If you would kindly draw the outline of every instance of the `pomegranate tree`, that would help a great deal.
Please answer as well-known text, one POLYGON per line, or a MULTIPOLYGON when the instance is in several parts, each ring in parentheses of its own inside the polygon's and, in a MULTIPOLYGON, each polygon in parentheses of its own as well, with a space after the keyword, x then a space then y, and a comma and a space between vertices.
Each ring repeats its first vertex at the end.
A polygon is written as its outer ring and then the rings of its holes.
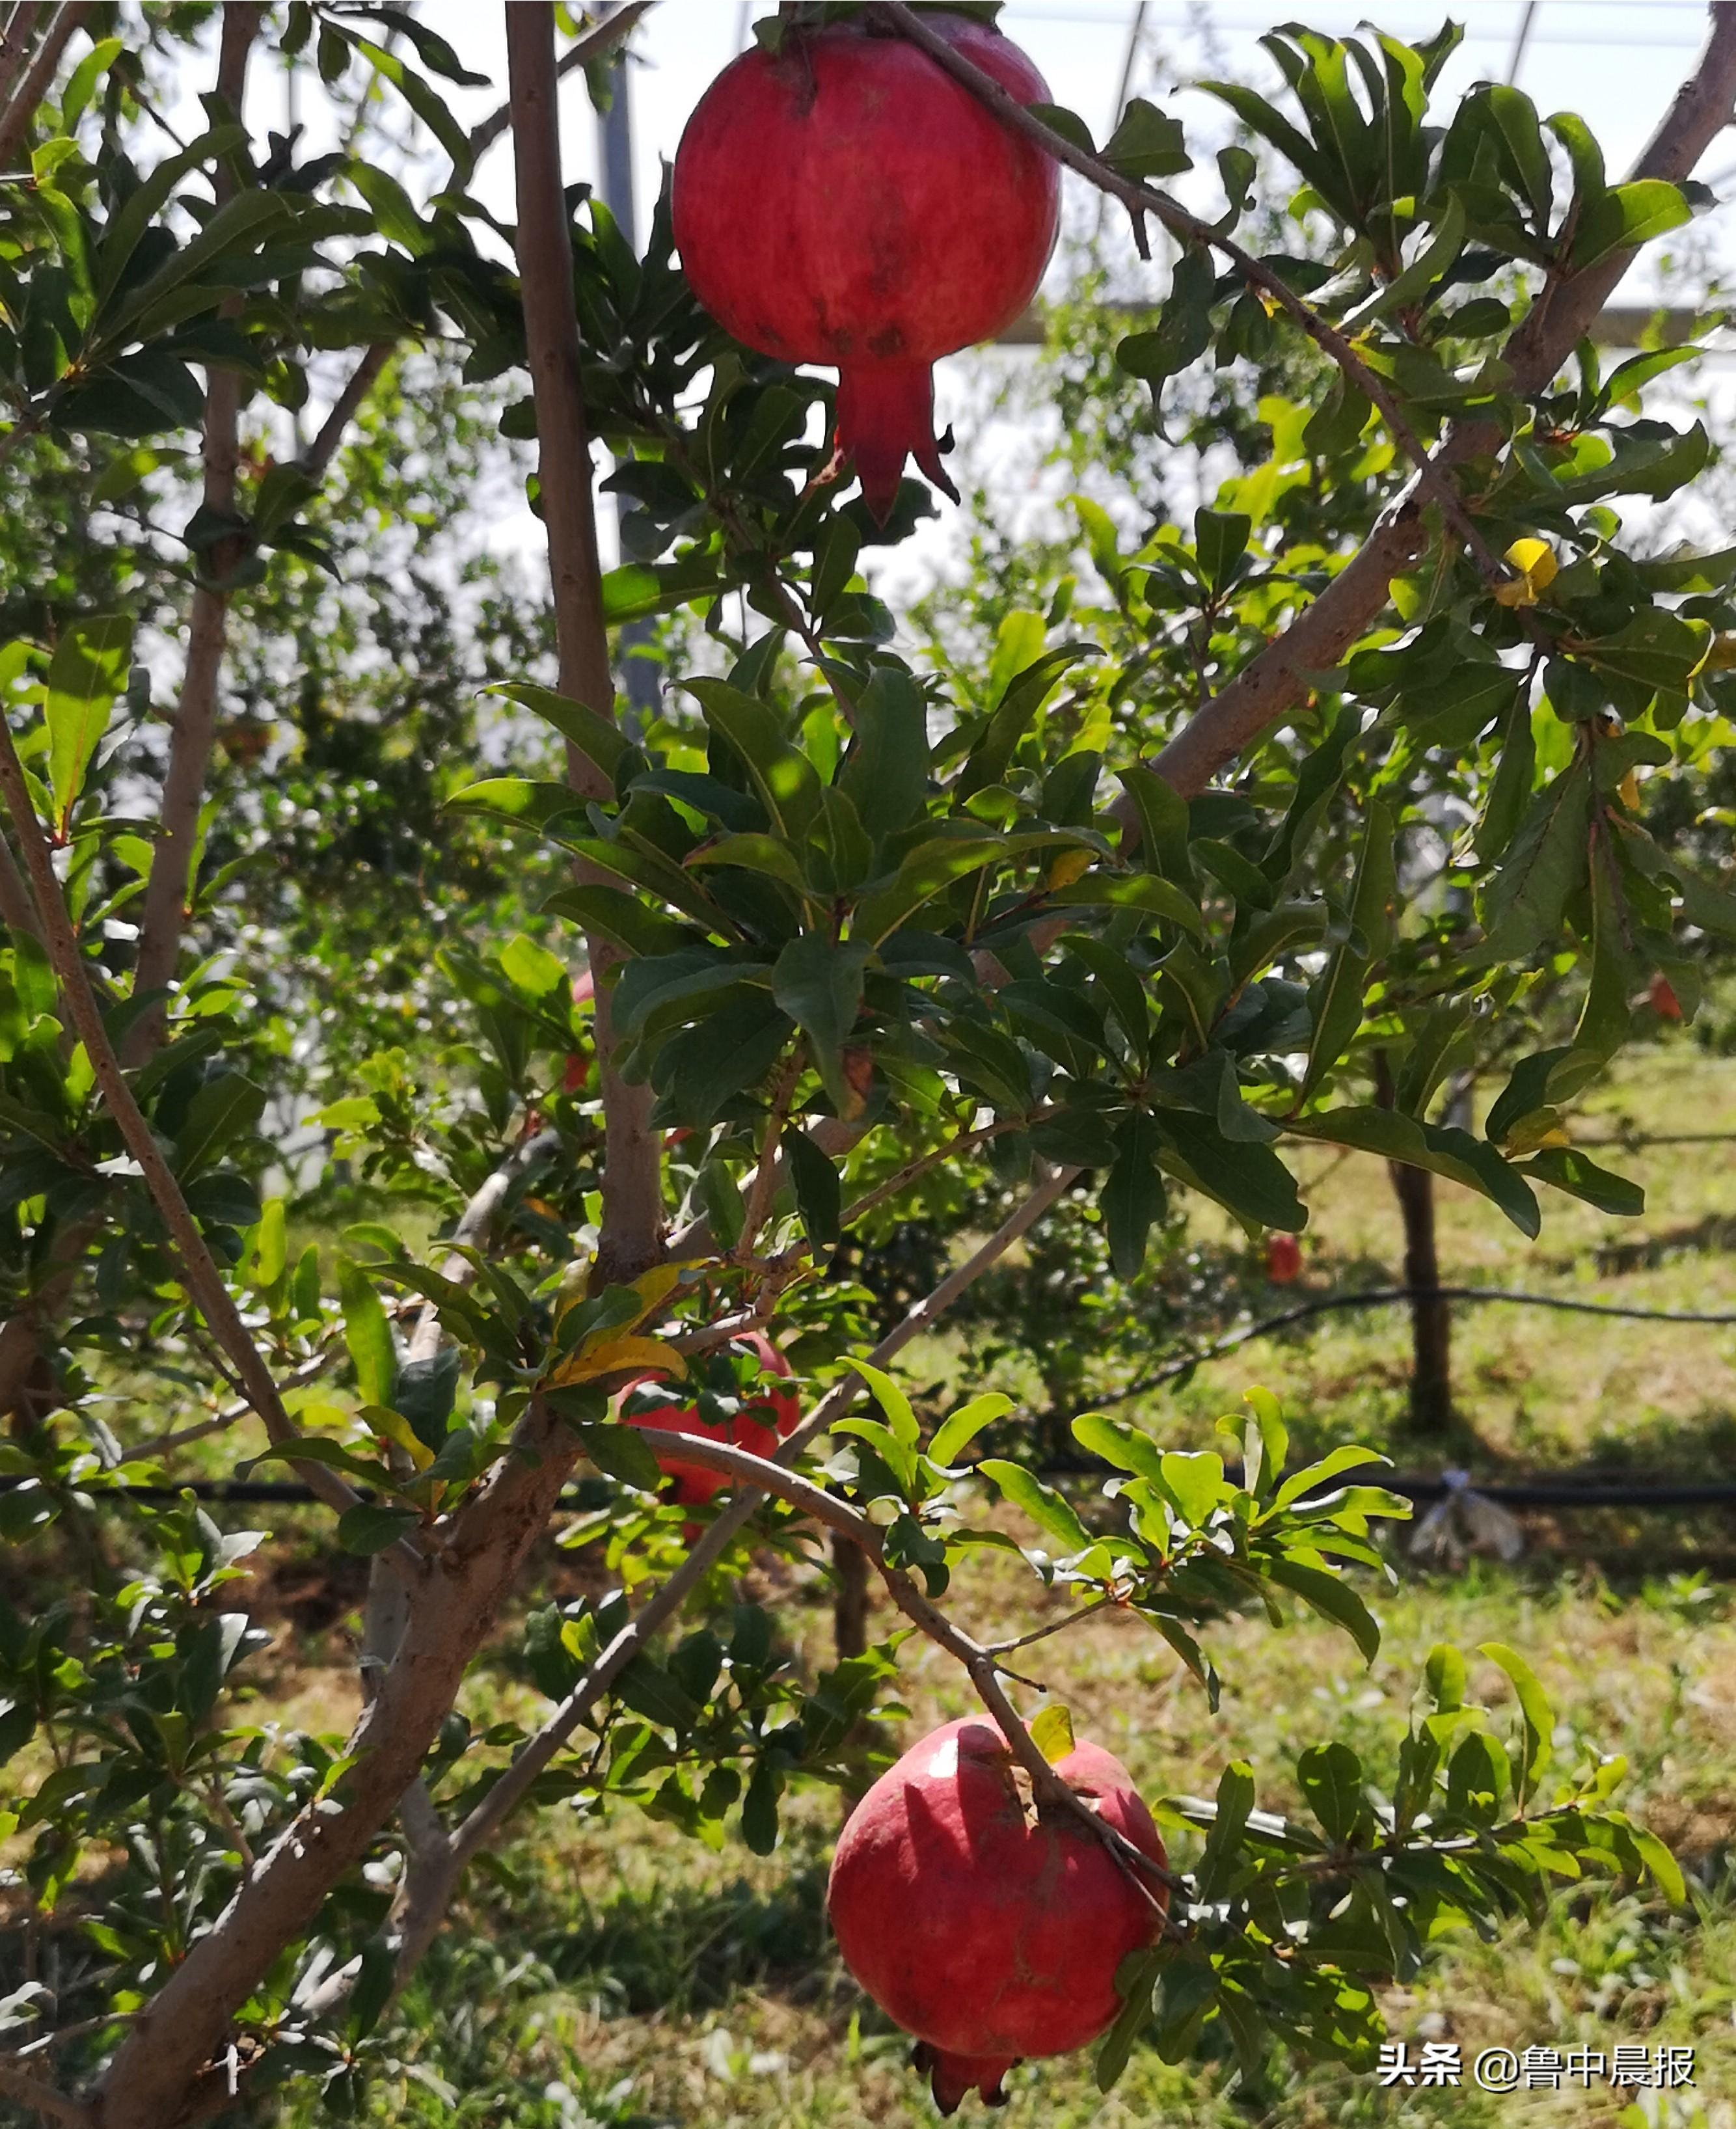
MULTIPOLYGON (((951 2115, 971 2090, 999 2104, 1004 2074, 1020 2059, 1071 2052, 1099 2036, 1121 2008, 1114 1983, 1120 1960, 1152 1941, 1158 1917, 1103 1842, 1071 1811, 1033 1806, 1028 1782, 994 1723, 977 1716, 949 1722, 927 1736, 874 1784, 850 1818, 837 1848, 827 1888, 830 1915, 845 1961, 867 1993, 917 2040, 941 2112, 951 2115)), ((1161 1865, 1166 1853, 1150 1814, 1123 1765, 1101 1747, 1084 1742, 1058 1763, 1056 1772, 1106 1822, 1161 1865)))
MULTIPOLYGON (((853 464, 870 509, 882 524, 889 514, 907 456, 955 501, 933 429, 932 365, 937 358, 995 335, 1030 302, 1056 237, 1059 169, 1043 151, 1012 133, 921 50, 855 20, 814 31, 789 29, 775 53, 756 46, 714 81, 689 119, 675 158, 671 206, 684 271, 703 305, 740 341, 783 360, 837 365, 836 451, 853 464)), ((1047 85, 1023 51, 991 26, 955 14, 924 12, 932 26, 1023 103, 1047 100, 1047 85)))

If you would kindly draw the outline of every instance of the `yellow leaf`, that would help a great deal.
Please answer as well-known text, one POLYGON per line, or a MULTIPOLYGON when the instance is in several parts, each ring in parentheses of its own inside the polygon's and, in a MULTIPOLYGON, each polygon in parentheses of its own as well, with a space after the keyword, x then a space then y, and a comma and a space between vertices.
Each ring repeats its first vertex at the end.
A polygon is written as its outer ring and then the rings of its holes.
POLYGON ((1640 804, 1639 786, 1635 771, 1630 769, 1623 778, 1618 788, 1619 795, 1624 804, 1631 811, 1638 811, 1640 804))
POLYGON ((1496 602, 1509 607, 1534 605, 1558 574, 1559 564, 1548 543, 1532 537, 1515 541, 1506 550, 1505 560, 1517 574, 1513 579, 1495 588, 1496 602))
POLYGON ((684 1379, 688 1372, 684 1359, 675 1348, 657 1339, 616 1334, 595 1345, 589 1345, 560 1364, 545 1380, 544 1387, 559 1387, 592 1380, 620 1370, 654 1369, 677 1379, 684 1379))
POLYGON ((1065 852, 1057 856, 1049 869, 1046 884, 1049 889, 1053 890, 1071 885, 1088 872, 1094 860, 1092 852, 1080 849, 1065 852))
POLYGON ((1042 1710, 1029 1726, 1031 1737, 1050 1765, 1057 1765, 1075 1749, 1075 1741, 1070 1711, 1063 1705, 1053 1704, 1042 1710))
POLYGON ((390 1408, 370 1403, 360 1407, 360 1416, 375 1437, 389 1443, 406 1453, 418 1474, 433 1462, 433 1453, 417 1437, 403 1417, 390 1408))

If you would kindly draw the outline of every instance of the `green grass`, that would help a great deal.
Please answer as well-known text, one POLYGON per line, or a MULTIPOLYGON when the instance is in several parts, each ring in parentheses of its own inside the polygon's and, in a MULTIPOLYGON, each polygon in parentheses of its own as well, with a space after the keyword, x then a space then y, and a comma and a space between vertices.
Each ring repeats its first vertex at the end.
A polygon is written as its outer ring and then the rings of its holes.
MULTIPOLYGON (((1325 2129, 1325 2125, 1653 2125, 1653 2129, 1736 2129, 1736 1626, 1727 1589, 1695 1566, 1731 1554, 1729 1520, 1624 1514, 1530 1517, 1528 1556, 1513 1569, 1475 1560, 1460 1575, 1419 1571, 1395 1540, 1400 1585, 1376 1599, 1385 1639, 1366 1671, 1323 1627, 1233 1622, 1211 1636, 1225 1693, 1215 1717, 1161 1641, 1113 1614, 1043 1644, 1039 1675, 1153 1795, 1209 1793, 1227 1758, 1251 1759, 1266 1805, 1290 1803, 1284 1768, 1304 1745, 1342 1735, 1378 1769, 1388 1765, 1429 1646, 1508 1641, 1528 1655, 1553 1697, 1563 1762, 1596 1748, 1628 1755, 1627 1807, 1664 1835, 1689 1872, 1691 1909, 1609 1888, 1564 1887, 1542 1929, 1443 1941, 1424 1978, 1384 2003, 1393 2034, 1453 2038, 1464 2047, 1681 2043, 1697 2049, 1697 2086, 1632 2112, 1635 2094, 1381 2092, 1370 2075, 1280 2067, 1264 2091, 1240 2089, 1226 2060, 1169 2066, 1142 2050, 1112 2096, 1097 2095, 1085 2059, 1028 2066, 1014 2076, 1007 2129, 1182 2124, 1198 2129, 1325 2129)), ((624 1809, 603 1823, 556 1811, 522 1831, 498 1879, 478 1875, 389 2033, 390 2058, 363 2104, 372 2122, 548 2129, 631 2124, 739 2129, 928 2123, 935 2117, 894 2035, 839 1970, 823 1919, 823 1874, 840 1808, 829 1793, 794 1798, 779 1854, 761 1862, 734 1842, 717 1855, 624 1809)), ((1455 1320, 1460 1426, 1450 1444, 1415 1440, 1405 1422, 1405 1325, 1399 1314, 1341 1318, 1201 1369, 1182 1390, 1131 1407, 1171 1439, 1200 1441, 1251 1379, 1279 1391, 1304 1449, 1349 1438, 1380 1441, 1413 1468, 1466 1460, 1484 1474, 1594 1460, 1643 1474, 1736 1469, 1736 1331, 1622 1323, 1489 1307, 1455 1320)), ((1445 1276, 1669 1307, 1736 1308, 1736 1148, 1681 1147, 1602 1157, 1648 1182, 1645 1217, 1622 1223, 1552 1197, 1543 1238, 1529 1245, 1486 1204, 1442 1187, 1445 1276)), ((1309 1284, 1391 1279, 1398 1259, 1396 1212, 1377 1165, 1313 1160, 1309 1284)), ((1684 1042, 1643 1059, 1600 1103, 1587 1131, 1736 1128, 1736 1065, 1700 1057, 1684 1042)), ((955 1596, 966 1625, 1036 1624, 1048 1598, 1003 1555, 961 1576, 955 1596)), ((913 1642, 904 1661, 913 1728, 964 1710, 969 1690, 948 1658, 913 1642)), ((827 1594, 817 1579, 783 1590, 786 1625, 811 1666, 827 1652, 827 1594)), ((312 2129, 330 2116, 303 2101, 286 2103, 280 2129, 312 2129)), ((1492 1701, 1505 1693, 1495 1667, 1473 1657, 1473 1682, 1492 1701)), ((937 1343, 915 1369, 944 1373, 947 1350, 937 1343)), ((500 1686, 475 1683, 479 1709, 500 1686)))

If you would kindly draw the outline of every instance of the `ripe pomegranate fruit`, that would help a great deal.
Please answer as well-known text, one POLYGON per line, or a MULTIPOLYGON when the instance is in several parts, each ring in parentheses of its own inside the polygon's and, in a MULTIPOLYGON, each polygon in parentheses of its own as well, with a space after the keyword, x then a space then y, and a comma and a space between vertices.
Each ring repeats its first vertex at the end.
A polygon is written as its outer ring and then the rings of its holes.
MULTIPOLYGON (((875 1782, 847 1822, 835 1853, 827 1891, 830 1916, 845 1962, 869 1996, 919 2041, 916 2065, 928 2071, 939 2110, 949 2116, 973 2089, 992 2105, 1004 2099, 1000 2081, 1017 2060, 1076 2050, 1104 2033, 1121 2009, 1114 1978, 1122 1958, 1152 1941, 1157 1918, 1091 1830, 1065 1809, 1033 1810, 1027 1783, 998 1727, 984 1717, 965 1717, 932 1731, 875 1782)), ((1123 1765, 1100 1747, 1085 1742, 1059 1763, 1056 1772, 1110 1825, 1161 1865, 1166 1851, 1148 1812, 1123 1765)))
POLYGON ((1265 1247, 1265 1266, 1266 1278, 1275 1284, 1292 1284, 1301 1274, 1302 1257, 1299 1240, 1293 1234, 1273 1233, 1266 1237, 1265 1247))
MULTIPOLYGON (((802 1410, 797 1396, 787 1391, 756 1391, 739 1411, 708 1417, 703 1407, 711 1390, 702 1387, 696 1402, 692 1387, 680 1392, 653 1373, 630 1381, 623 1392, 621 1417, 628 1423, 648 1431, 684 1433, 730 1444, 767 1458, 799 1422, 802 1410)), ((660 1450, 658 1466, 675 1482, 670 1495, 681 1505, 701 1505, 734 1483, 725 1476, 660 1450)), ((785 1357, 763 1334, 755 1331, 732 1341, 718 1374, 732 1379, 727 1395, 734 1394, 729 1355, 752 1353, 763 1372, 787 1379, 792 1371, 785 1357)))
MULTIPOLYGON (((711 85, 690 117, 676 153, 672 192, 673 234, 698 299, 737 340, 779 360, 837 365, 836 451, 853 462, 870 512, 883 524, 889 515, 907 455, 955 501, 933 431, 932 364, 939 357, 995 335, 1030 302, 1052 250, 1058 227, 1059 169, 1044 152, 1013 133, 916 45, 854 21, 813 30, 790 29, 775 55, 758 46, 733 61, 711 85)), ((924 8, 925 21, 1023 103, 1047 100, 1047 84, 1021 50, 988 23, 924 8)))

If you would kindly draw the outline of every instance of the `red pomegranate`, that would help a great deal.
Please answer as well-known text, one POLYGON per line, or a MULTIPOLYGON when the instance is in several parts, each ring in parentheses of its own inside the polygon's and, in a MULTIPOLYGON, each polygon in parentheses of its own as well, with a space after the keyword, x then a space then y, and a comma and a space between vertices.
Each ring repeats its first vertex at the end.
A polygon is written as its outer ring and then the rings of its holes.
MULTIPOLYGON (((1030 302, 1056 237, 1059 202, 1058 167, 1042 151, 1012 132, 918 46, 857 21, 788 31, 776 55, 756 47, 733 61, 708 88, 689 121, 675 160, 673 231, 688 279, 700 302, 737 341, 782 360, 837 366, 836 450, 852 461, 870 509, 881 524, 889 515, 907 454, 955 501, 933 431, 932 364, 939 357, 995 335, 1030 302)), ((989 24, 924 8, 924 21, 1023 103, 1047 100, 1047 84, 1021 50, 989 24)))
POLYGON ((1272 1233, 1266 1237, 1265 1247, 1265 1266, 1266 1277, 1274 1284, 1292 1284, 1300 1274, 1303 1267, 1300 1245, 1296 1236, 1286 1233, 1272 1233))
MULTIPOLYGON (((845 1825, 827 1886, 830 1917, 846 1964, 871 1998, 919 2041, 917 2065, 928 2070, 939 2110, 950 2116, 971 2089, 995 2105, 1004 2074, 1019 2059, 1072 2051, 1103 2034, 1121 2008, 1114 1979, 1122 1958, 1152 1941, 1157 1920, 1102 1843, 1069 1812, 1031 1809, 1027 1784, 999 1729, 984 1717, 964 1717, 926 1736, 872 1786, 845 1825)), ((1085 1742, 1058 1764, 1057 1772, 1104 1820, 1161 1865, 1166 1853, 1150 1814, 1123 1765, 1102 1748, 1085 1742)))
MULTIPOLYGON (((680 1392, 649 1373, 628 1384, 622 1393, 622 1417, 632 1425, 650 1431, 670 1431, 730 1443, 761 1457, 770 1457, 800 1422, 799 1399, 790 1392, 758 1392, 735 1414, 715 1419, 706 1418, 689 1386, 687 1402, 675 1402, 680 1392), (642 1398, 654 1387, 661 1400, 644 1402, 633 1409, 635 1391, 642 1398)), ((673 1455, 657 1453, 658 1465, 674 1482, 670 1497, 683 1505, 701 1505, 734 1483, 727 1477, 673 1455)), ((763 1334, 755 1331, 732 1341, 725 1354, 752 1352, 763 1371, 787 1379, 792 1371, 785 1357, 763 1334)))
POLYGON ((1653 1010, 1661 1018, 1679 1023, 1683 1018, 1682 1008, 1672 986, 1667 978, 1661 971, 1653 974, 1648 988, 1648 1000, 1653 1010))

